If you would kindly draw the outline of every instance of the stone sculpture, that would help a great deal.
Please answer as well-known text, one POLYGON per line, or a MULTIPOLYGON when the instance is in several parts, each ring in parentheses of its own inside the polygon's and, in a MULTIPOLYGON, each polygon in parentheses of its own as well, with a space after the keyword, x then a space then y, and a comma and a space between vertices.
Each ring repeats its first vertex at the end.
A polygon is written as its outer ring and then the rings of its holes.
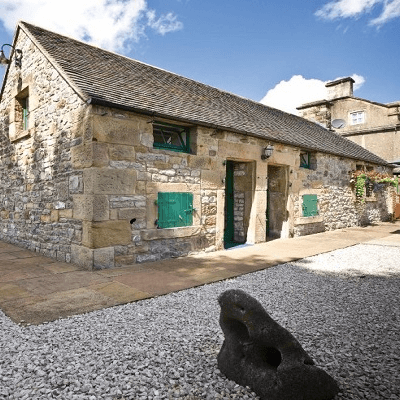
POLYGON ((218 357, 218 366, 221 372, 228 378, 243 386, 248 386, 263 400, 326 400, 331 399, 337 394, 339 390, 335 380, 322 370, 314 365, 313 361, 292 334, 272 319, 259 302, 242 290, 228 290, 221 294, 218 300, 221 308, 220 322, 225 338, 218 357))

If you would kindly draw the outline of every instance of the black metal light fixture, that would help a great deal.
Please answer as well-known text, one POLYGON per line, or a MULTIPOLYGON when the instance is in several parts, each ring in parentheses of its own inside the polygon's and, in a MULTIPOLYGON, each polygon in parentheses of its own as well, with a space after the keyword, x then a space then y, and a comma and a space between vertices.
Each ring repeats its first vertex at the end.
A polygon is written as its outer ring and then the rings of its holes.
POLYGON ((265 160, 271 157, 273 153, 274 147, 273 145, 269 145, 263 149, 263 152, 260 159, 265 160))
POLYGON ((5 47, 3 46, 8 46, 12 48, 14 50, 15 54, 15 66, 20 67, 21 67, 22 51, 23 50, 17 49, 13 46, 9 44, 3 44, 0 51, 0 64, 6 65, 10 63, 10 60, 13 53, 11 52, 9 60, 6 56, 5 56, 3 48, 5 47))

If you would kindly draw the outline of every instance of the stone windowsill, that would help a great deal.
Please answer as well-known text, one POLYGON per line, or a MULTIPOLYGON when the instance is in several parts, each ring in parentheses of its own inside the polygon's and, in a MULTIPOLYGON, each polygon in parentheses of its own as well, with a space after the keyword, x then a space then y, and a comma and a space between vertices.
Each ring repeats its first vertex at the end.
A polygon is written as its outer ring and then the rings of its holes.
POLYGON ((198 235, 201 230, 201 226, 190 226, 188 227, 182 227, 159 229, 154 229, 142 230, 141 233, 142 240, 148 241, 152 240, 161 239, 178 238, 191 236, 198 235))
POLYGON ((14 127, 10 126, 10 131, 9 138, 11 142, 14 142, 23 138, 29 137, 34 135, 35 131, 35 128, 32 128, 24 130, 15 130, 15 126, 13 130, 12 128, 14 127))
POLYGON ((324 220, 323 216, 317 215, 319 216, 309 217, 300 217, 295 219, 294 225, 300 225, 318 223, 323 222, 324 220))

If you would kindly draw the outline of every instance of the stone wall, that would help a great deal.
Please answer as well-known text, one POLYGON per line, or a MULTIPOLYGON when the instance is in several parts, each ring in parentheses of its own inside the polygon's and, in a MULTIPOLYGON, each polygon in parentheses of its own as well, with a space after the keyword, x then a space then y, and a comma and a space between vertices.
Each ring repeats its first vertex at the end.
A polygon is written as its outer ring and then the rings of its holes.
POLYGON ((80 143, 79 132, 85 113, 84 103, 52 66, 21 29, 16 46, 23 50, 22 67, 15 67, 14 62, 10 64, 2 96, 0 110, 0 239, 67 262, 71 260, 71 243, 80 243, 82 231, 80 221, 73 218, 72 195, 83 191, 82 174, 72 170, 70 159, 70 148, 80 143), (22 121, 21 96, 29 96, 29 122, 27 128, 23 130, 22 121))
POLYGON ((255 160, 261 160, 262 140, 202 127, 190 126, 191 153, 176 152, 153 147, 152 118, 131 112, 102 107, 93 107, 82 143, 72 149, 71 158, 74 169, 82 175, 84 191, 73 196, 73 217, 82 220, 82 244, 72 246, 72 261, 87 268, 103 268, 159 260, 165 258, 181 256, 200 251, 211 251, 223 248, 226 159, 236 160, 235 184, 238 191, 235 197, 235 212, 236 232, 241 241, 246 241, 249 227, 252 223, 252 241, 265 241, 265 227, 258 227, 266 221, 258 221, 256 211, 258 206, 265 207, 264 201, 253 206, 255 168, 255 160), (188 192, 193 194, 193 225, 189 227, 157 229, 158 209, 157 201, 159 192, 188 192))
MULTIPOLYGON (((356 201, 355 189, 350 182, 350 175, 356 168, 356 161, 341 158, 317 152, 316 158, 317 168, 313 170, 300 168, 298 174, 302 188, 299 197, 295 195, 293 200, 295 204, 293 234, 295 236, 349 227, 369 224, 374 222, 391 220, 393 211, 392 200, 393 188, 387 184, 375 185, 371 197, 365 197, 361 200, 356 201), (316 194, 318 199, 318 216, 312 217, 302 217, 301 196, 305 194, 316 194)), ((389 168, 375 166, 375 170, 379 172, 390 172, 389 168)))

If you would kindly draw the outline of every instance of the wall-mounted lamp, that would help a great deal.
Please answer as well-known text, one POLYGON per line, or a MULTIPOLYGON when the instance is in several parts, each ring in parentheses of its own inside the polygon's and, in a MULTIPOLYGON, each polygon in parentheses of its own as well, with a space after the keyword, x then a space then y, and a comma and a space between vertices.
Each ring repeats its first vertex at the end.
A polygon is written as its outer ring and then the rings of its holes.
POLYGON ((6 65, 10 63, 10 60, 13 53, 11 51, 10 55, 10 59, 8 59, 5 55, 3 50, 4 46, 8 46, 15 50, 15 66, 20 67, 21 67, 22 52, 23 51, 19 49, 15 49, 15 47, 9 44, 3 44, 0 51, 0 64, 6 65))
POLYGON ((260 159, 265 160, 271 157, 274 149, 274 147, 273 145, 269 145, 263 149, 263 152, 260 159))

